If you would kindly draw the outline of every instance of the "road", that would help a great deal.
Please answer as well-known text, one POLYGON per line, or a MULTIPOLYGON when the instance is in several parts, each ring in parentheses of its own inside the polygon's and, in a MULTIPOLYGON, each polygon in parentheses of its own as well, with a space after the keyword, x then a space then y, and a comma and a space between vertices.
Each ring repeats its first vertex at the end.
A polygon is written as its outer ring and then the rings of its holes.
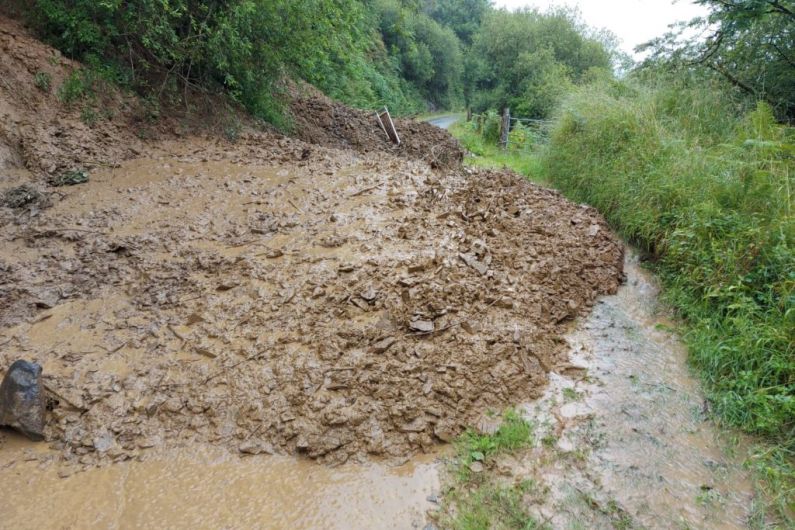
POLYGON ((447 129, 461 118, 461 114, 452 114, 448 115, 439 116, 426 120, 429 123, 443 129, 447 129))

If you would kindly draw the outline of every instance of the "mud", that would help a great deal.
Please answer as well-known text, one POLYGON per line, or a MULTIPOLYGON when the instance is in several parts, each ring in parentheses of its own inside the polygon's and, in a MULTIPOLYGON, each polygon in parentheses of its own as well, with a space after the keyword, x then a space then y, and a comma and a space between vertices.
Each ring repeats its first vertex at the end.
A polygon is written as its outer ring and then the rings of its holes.
POLYGON ((33 38, 20 24, 0 14, 0 171, 12 169, 25 168, 37 175, 53 174, 74 169, 112 164, 138 155, 146 144, 134 133, 142 128, 135 118, 142 116, 142 109, 136 100, 115 90, 103 90, 97 97, 96 106, 109 112, 90 126, 81 119, 82 105, 63 105, 59 99, 58 90, 72 73, 79 70, 79 64, 64 57, 57 51, 33 38))
POLYGON ((569 203, 555 192, 539 188, 510 173, 469 172, 433 173, 425 163, 327 150, 286 139, 265 147, 257 136, 244 137, 234 146, 185 142, 168 145, 158 158, 136 160, 92 175, 91 183, 62 189, 63 199, 34 217, 6 209, 0 267, 3 293, 0 309, 0 365, 22 357, 41 363, 54 406, 47 437, 76 468, 135 457, 148 449, 192 441, 249 453, 303 454, 333 465, 371 455, 399 461, 453 437, 482 410, 536 396, 546 381, 546 372, 560 360, 566 321, 586 312, 600 294, 614 292, 621 279, 622 248, 594 210, 569 203))

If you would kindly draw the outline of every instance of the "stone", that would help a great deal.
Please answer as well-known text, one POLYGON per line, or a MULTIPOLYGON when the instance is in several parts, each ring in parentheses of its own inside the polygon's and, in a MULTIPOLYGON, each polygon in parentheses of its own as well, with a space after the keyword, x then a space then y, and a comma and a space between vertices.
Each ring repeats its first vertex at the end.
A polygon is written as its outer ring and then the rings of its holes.
POLYGON ((11 427, 35 441, 44 440, 44 435, 46 403, 41 379, 42 369, 40 365, 22 360, 17 360, 10 367, 0 386, 0 425, 11 427))
POLYGON ((251 440, 242 442, 239 447, 239 451, 244 454, 250 455, 269 454, 274 454, 274 451, 271 445, 261 441, 255 440, 251 440))
POLYGON ((418 320, 414 320, 410 322, 409 327, 411 330, 422 333, 429 333, 434 331, 434 324, 432 321, 418 320))
POLYGON ((381 354, 386 352, 396 341, 395 337, 389 336, 377 342, 373 345, 373 352, 377 354, 381 354))

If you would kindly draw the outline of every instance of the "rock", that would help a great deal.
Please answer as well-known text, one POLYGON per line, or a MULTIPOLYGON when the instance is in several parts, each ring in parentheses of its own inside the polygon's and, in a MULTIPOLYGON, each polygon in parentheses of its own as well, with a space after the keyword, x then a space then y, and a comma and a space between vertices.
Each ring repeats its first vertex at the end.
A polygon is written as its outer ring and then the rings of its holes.
POLYGON ((96 450, 101 453, 105 453, 106 452, 115 446, 115 438, 109 433, 106 431, 98 435, 93 438, 93 445, 96 450))
POLYGON ((410 322, 409 327, 411 330, 424 333, 429 333, 434 331, 435 327, 433 321, 418 320, 414 320, 410 322))
POLYGON ((395 338, 390 336, 383 339, 377 342, 373 346, 373 352, 377 354, 381 354, 385 352, 396 342, 395 338))
POLYGON ((453 426, 450 422, 446 421, 442 421, 435 426, 434 431, 434 435, 439 439, 444 442, 451 443, 455 438, 456 434, 455 430, 453 426))
POLYGON ((239 447, 239 451, 244 454, 255 455, 264 453, 268 454, 272 454, 274 453, 273 449, 270 445, 263 442, 254 440, 242 442, 239 447))
POLYGON ((0 424, 14 428, 24 434, 32 440, 44 440, 44 433, 46 403, 41 378, 42 369, 40 365, 22 360, 17 360, 10 367, 0 387, 0 424))
POLYGON ((469 469, 474 473, 480 473, 483 471, 484 467, 482 463, 478 461, 476 461, 469 464, 469 469))
POLYGON ((482 262, 478 260, 470 254, 460 253, 459 256, 465 264, 472 268, 480 274, 485 275, 488 271, 488 266, 482 262))

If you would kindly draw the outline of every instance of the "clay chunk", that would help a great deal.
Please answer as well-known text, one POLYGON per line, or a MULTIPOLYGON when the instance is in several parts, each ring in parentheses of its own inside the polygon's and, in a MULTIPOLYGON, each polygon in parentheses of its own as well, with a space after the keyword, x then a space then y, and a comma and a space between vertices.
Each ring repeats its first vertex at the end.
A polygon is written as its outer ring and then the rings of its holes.
POLYGON ((32 440, 37 441, 44 439, 45 414, 46 404, 41 378, 42 367, 36 363, 29 362, 22 360, 17 360, 10 367, 0 386, 0 425, 11 427, 20 432, 32 440))

